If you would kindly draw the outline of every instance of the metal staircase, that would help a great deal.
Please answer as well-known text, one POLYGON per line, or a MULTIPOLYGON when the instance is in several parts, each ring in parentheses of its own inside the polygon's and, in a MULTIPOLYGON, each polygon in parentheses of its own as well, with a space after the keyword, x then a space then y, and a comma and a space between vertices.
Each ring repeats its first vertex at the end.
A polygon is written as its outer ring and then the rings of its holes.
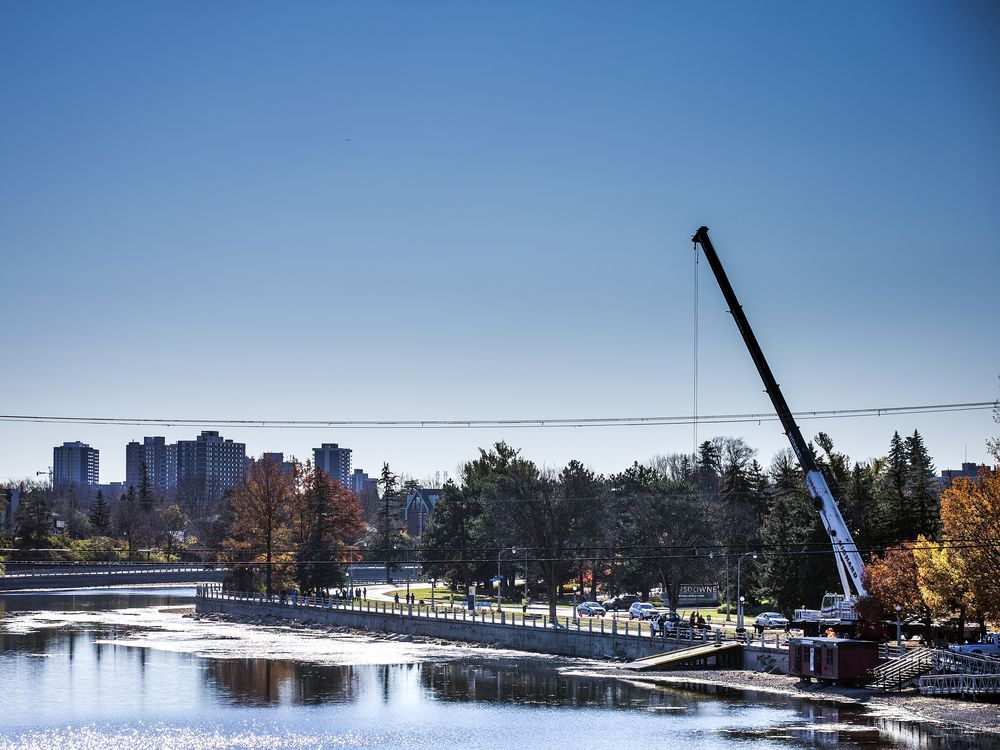
POLYGON ((1000 659, 988 656, 964 654, 945 650, 923 648, 910 651, 898 658, 890 660, 873 670, 872 686, 884 690, 900 690, 916 684, 922 694, 936 696, 979 697, 1000 695, 1000 659))
POLYGON ((894 659, 876 667, 872 672, 873 679, 870 685, 885 690, 900 690, 915 684, 921 676, 929 673, 932 668, 932 649, 920 648, 908 652, 898 659, 894 659))

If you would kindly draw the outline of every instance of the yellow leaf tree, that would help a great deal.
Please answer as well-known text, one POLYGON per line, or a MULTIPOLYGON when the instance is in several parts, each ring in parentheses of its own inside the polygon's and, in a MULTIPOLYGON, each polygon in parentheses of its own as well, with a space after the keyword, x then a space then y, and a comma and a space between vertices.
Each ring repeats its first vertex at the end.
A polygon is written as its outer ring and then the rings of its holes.
POLYGON ((1000 470, 985 468, 976 479, 958 478, 941 495, 941 518, 944 544, 959 561, 959 568, 967 584, 971 605, 978 619, 981 630, 985 630, 986 621, 1000 619, 1000 515, 1000 470))

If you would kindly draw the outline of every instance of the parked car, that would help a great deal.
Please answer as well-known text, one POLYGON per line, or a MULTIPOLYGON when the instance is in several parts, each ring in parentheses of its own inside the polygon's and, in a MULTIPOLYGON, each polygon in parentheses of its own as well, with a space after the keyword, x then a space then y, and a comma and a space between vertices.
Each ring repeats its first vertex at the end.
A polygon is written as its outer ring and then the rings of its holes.
POLYGON ((754 624, 758 629, 777 628, 785 628, 789 623, 788 619, 776 612, 766 612, 758 615, 755 619, 754 624))
POLYGON ((583 602, 577 606, 577 616, 603 616, 606 612, 605 608, 598 603, 592 601, 590 602, 583 602))
POLYGON ((651 634, 657 636, 661 635, 665 633, 669 634, 677 631, 682 622, 682 618, 675 612, 663 612, 651 620, 651 634))
POLYGON ((949 650, 958 653, 974 655, 983 655, 987 656, 1000 657, 1000 633, 989 633, 979 642, 973 643, 949 645, 949 650))
POLYGON ((630 605, 628 612, 629 614, 629 619, 639 619, 641 620, 650 619, 658 614, 656 609, 650 602, 635 602, 630 605))
POLYGON ((602 606, 608 611, 628 610, 631 605, 639 600, 639 596, 632 594, 620 594, 602 602, 602 606))

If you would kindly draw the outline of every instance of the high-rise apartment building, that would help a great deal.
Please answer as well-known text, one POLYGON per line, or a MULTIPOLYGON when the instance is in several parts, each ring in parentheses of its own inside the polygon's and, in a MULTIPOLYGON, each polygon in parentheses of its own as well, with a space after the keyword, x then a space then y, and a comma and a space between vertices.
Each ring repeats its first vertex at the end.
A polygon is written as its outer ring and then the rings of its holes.
POLYGON ((159 493, 164 493, 176 484, 176 456, 171 460, 171 453, 175 454, 176 448, 166 444, 164 436, 144 437, 142 444, 134 440, 126 445, 126 486, 140 487, 142 479, 142 467, 144 463, 148 477, 154 490, 159 493))
POLYGON ((359 498, 374 493, 377 497, 377 480, 370 477, 361 469, 354 469, 351 484, 348 485, 359 498))
POLYGON ((283 474, 290 477, 294 475, 294 460, 290 460, 286 461, 282 452, 265 452, 262 456, 263 459, 272 461, 281 468, 283 474))
POLYGON ((333 479, 337 480, 346 488, 352 488, 351 449, 341 447, 335 444, 324 444, 319 448, 314 448, 314 467, 325 472, 333 479))
POLYGON ((99 451, 82 442, 66 442, 61 446, 53 447, 53 470, 52 479, 54 486, 81 485, 95 485, 99 483, 99 451))
POLYGON ((203 431, 195 440, 178 441, 176 445, 176 464, 177 490, 179 499, 188 504, 217 502, 221 497, 224 491, 237 485, 244 475, 246 461, 245 444, 222 438, 217 431, 203 431))

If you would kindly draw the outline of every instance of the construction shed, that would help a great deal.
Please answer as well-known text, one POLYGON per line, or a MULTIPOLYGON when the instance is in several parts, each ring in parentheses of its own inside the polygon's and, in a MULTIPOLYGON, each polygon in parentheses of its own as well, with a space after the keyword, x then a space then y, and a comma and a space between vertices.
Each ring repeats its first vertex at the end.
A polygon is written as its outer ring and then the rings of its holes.
POLYGON ((789 639, 789 674, 807 679, 814 678, 823 682, 833 682, 863 684, 869 680, 871 671, 878 665, 878 642, 830 637, 803 637, 789 639))

